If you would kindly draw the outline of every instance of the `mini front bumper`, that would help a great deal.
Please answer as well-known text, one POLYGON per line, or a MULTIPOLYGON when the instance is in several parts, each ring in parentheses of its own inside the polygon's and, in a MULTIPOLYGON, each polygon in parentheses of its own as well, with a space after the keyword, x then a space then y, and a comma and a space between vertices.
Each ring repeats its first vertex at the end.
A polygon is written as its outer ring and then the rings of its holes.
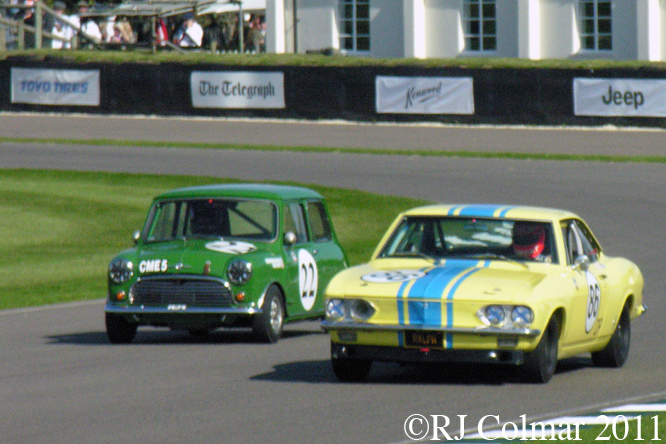
POLYGON ((261 313, 262 309, 253 307, 245 308, 234 307, 228 308, 194 307, 190 307, 177 304, 173 304, 165 306, 129 306, 106 303, 105 312, 117 314, 138 315, 160 315, 171 314, 175 316, 180 314, 227 315, 231 314, 240 315, 252 315, 261 313))

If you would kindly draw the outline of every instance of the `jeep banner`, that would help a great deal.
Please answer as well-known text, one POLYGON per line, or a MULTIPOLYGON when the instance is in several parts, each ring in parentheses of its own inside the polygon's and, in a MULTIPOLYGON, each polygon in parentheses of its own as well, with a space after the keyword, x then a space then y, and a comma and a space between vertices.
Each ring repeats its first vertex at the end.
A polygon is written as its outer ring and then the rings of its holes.
POLYGON ((376 113, 432 114, 474 114, 473 78, 469 77, 398 77, 376 76, 376 113))
POLYGON ((280 72, 223 72, 193 71, 191 75, 191 86, 192 104, 194 108, 219 108, 242 109, 285 109, 284 88, 284 74, 280 72))
POLYGON ((11 68, 11 103, 19 103, 49 105, 65 105, 100 106, 100 70, 66 70, 44 69, 11 68))
POLYGON ((574 78, 573 84, 574 100, 574 114, 582 116, 623 116, 646 117, 666 117, 666 80, 636 79, 574 78))

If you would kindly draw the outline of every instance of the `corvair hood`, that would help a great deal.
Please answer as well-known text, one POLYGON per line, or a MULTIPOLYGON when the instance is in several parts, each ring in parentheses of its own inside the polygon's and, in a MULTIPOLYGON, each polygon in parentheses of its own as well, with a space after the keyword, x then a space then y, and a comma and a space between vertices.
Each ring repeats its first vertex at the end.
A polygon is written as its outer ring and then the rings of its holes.
POLYGON ((135 271, 140 276, 167 274, 207 274, 220 277, 225 276, 227 267, 230 261, 237 257, 256 251, 257 247, 253 244, 245 242, 207 239, 181 239, 173 241, 142 244, 138 252, 138 259, 135 265, 135 271))
POLYGON ((502 263, 496 267, 490 261, 461 261, 448 261, 444 264, 426 266, 419 268, 395 267, 386 268, 375 266, 382 265, 380 261, 374 261, 373 266, 365 265, 349 269, 338 275, 329 287, 329 294, 350 297, 390 298, 403 297, 438 300, 447 299, 474 301, 496 301, 500 303, 512 303, 517 294, 529 294, 533 288, 543 280, 545 274, 529 270, 521 265, 502 263))

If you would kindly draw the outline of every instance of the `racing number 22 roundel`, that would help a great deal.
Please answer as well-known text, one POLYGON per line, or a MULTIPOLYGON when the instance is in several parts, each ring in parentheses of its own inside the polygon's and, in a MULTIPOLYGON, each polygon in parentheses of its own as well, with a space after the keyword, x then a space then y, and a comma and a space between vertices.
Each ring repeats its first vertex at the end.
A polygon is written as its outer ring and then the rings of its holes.
POLYGON ((300 249, 298 253, 299 275, 299 291, 301 303, 306 311, 312 310, 317 294, 318 280, 318 273, 316 261, 312 255, 305 249, 300 249))

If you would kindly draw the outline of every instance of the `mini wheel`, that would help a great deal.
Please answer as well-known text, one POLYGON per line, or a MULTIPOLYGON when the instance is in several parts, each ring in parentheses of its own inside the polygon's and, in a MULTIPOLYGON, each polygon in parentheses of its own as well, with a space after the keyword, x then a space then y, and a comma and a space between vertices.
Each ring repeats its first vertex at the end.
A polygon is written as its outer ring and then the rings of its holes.
POLYGON ((129 344, 134 340, 137 330, 138 325, 128 321, 122 316, 112 313, 105 313, 105 320, 107 336, 112 344, 129 344))
POLYGON ((267 289, 262 307, 262 313, 253 316, 252 323, 253 334, 258 341, 268 343, 274 343, 278 341, 282 334, 284 317, 284 309, 282 295, 280 290, 277 286, 273 285, 267 289))

